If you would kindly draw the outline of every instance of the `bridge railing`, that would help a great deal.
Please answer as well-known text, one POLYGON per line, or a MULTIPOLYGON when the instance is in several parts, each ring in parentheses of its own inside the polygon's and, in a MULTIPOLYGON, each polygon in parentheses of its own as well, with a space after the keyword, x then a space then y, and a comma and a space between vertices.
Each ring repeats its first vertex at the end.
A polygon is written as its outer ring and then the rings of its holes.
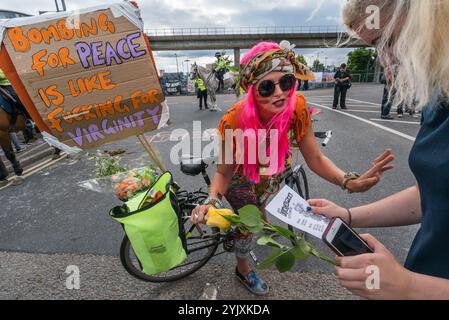
POLYGON ((244 27, 228 28, 224 27, 204 28, 173 28, 151 29, 147 29, 145 30, 148 36, 192 36, 215 35, 237 35, 260 34, 297 34, 320 33, 342 33, 347 31, 342 25, 326 25, 324 26, 276 26, 254 27, 244 27))

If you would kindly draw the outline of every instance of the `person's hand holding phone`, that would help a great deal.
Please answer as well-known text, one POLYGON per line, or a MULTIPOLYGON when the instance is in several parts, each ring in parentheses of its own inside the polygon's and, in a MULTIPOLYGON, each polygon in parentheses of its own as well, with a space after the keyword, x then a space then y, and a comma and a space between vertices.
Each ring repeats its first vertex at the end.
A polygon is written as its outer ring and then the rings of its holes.
POLYGON ((371 235, 365 234, 359 236, 373 249, 374 253, 348 257, 337 257, 336 260, 337 265, 335 269, 335 273, 341 285, 357 296, 369 299, 406 299, 410 297, 406 296, 411 293, 410 287, 413 279, 413 273, 404 268, 396 259, 388 249, 375 238, 371 235))

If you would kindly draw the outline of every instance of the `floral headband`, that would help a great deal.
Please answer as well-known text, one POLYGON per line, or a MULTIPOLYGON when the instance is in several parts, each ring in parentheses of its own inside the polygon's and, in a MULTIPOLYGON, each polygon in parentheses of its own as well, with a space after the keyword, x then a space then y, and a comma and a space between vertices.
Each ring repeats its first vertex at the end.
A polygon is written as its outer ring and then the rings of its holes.
POLYGON ((279 71, 281 72, 294 74, 297 79, 304 80, 315 80, 315 77, 312 71, 302 64, 297 61, 296 56, 293 50, 295 46, 290 44, 288 41, 281 41, 281 49, 271 50, 261 53, 252 58, 246 65, 242 65, 240 73, 240 85, 246 92, 248 87, 254 84, 271 72, 279 71))

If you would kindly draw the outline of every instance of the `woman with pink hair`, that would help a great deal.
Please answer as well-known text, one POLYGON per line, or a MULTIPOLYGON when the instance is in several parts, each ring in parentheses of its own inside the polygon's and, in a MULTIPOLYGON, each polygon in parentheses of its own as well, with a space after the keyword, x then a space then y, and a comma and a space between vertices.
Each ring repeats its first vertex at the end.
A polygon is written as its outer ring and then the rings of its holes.
MULTIPOLYGON (((304 96, 296 92, 297 80, 313 80, 313 74, 305 66, 298 63, 292 46, 286 41, 279 44, 268 42, 259 43, 249 51, 241 61, 240 84, 247 93, 246 98, 235 105, 223 116, 218 128, 222 138, 220 162, 211 186, 208 199, 193 211, 191 219, 193 223, 204 223, 207 219, 207 212, 211 205, 218 208, 223 206, 221 202, 223 194, 231 205, 235 212, 246 205, 254 204, 263 210, 267 188, 277 181, 283 173, 291 167, 292 158, 291 147, 295 140, 310 169, 323 178, 352 192, 362 192, 368 190, 378 183, 383 172, 392 168, 389 164, 394 158, 389 150, 376 159, 372 168, 362 175, 342 171, 333 162, 323 155, 315 139, 311 118, 304 96)), ((237 261, 236 276, 253 294, 263 295, 268 293, 268 285, 249 267, 248 254, 251 249, 251 236, 238 234, 234 237, 237 261)))

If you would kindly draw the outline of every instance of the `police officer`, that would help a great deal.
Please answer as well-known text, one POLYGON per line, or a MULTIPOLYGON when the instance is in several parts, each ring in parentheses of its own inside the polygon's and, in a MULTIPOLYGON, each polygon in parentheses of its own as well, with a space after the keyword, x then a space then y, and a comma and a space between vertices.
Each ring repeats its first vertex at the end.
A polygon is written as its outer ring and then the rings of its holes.
POLYGON ((199 100, 199 109, 202 110, 202 106, 203 100, 204 98, 205 108, 205 109, 209 109, 207 102, 207 97, 208 93, 203 80, 199 77, 194 80, 195 86, 197 93, 197 97, 199 100))
POLYGON ((346 64, 342 64, 339 71, 338 70, 334 76, 335 82, 334 96, 333 109, 337 109, 338 104, 340 99, 340 105, 341 109, 347 109, 346 104, 346 98, 347 90, 352 86, 351 81, 352 75, 348 70, 346 64))
POLYGON ((224 91, 224 75, 226 72, 227 66, 226 62, 223 57, 223 55, 219 52, 218 51, 215 55, 216 59, 217 57, 217 62, 215 63, 215 67, 214 69, 216 76, 219 81, 218 91, 220 91, 222 88, 224 91))

